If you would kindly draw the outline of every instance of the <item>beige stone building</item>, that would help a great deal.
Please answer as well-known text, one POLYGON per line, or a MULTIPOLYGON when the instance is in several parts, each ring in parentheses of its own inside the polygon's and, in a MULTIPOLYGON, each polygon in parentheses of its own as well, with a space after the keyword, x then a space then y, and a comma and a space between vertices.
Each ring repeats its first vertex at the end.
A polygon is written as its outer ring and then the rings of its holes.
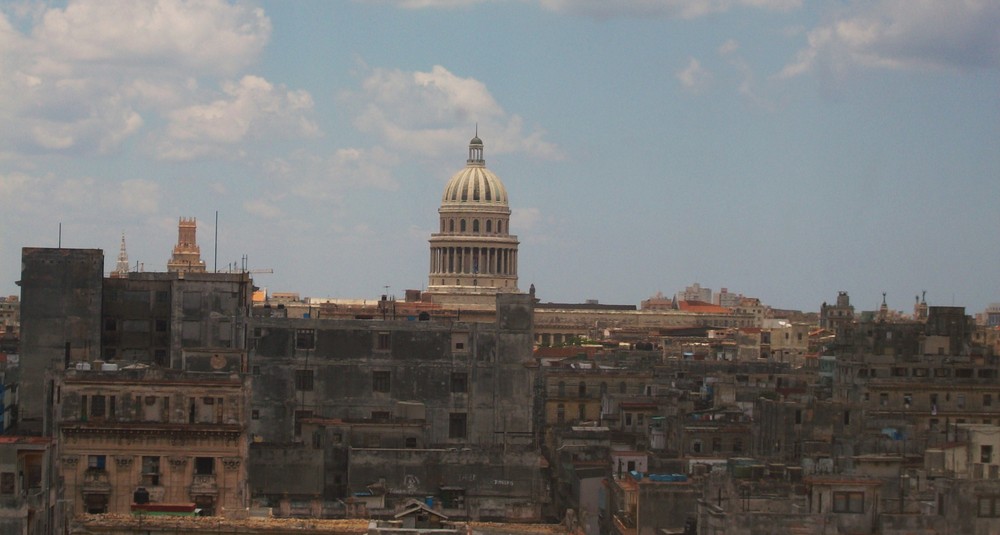
POLYGON ((206 514, 238 516, 248 508, 247 469, 248 437, 246 431, 249 388, 245 372, 245 353, 237 350, 185 351, 182 370, 152 368, 140 365, 129 370, 106 364, 81 365, 57 379, 54 395, 57 434, 60 446, 59 465, 69 512, 129 514, 139 488, 145 489, 151 503, 175 504, 194 503, 206 514))

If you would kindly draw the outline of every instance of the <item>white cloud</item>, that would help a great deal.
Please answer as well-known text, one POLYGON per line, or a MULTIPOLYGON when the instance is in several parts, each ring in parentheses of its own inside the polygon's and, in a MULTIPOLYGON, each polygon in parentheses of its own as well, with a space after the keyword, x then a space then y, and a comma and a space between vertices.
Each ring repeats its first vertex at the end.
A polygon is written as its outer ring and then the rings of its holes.
MULTIPOLYGON (((93 0, 72 0, 63 7, 5 5, 0 10, 0 120, 6 127, 0 131, 0 143, 17 155, 38 152, 109 153, 148 126, 159 126, 159 116, 182 117, 185 112, 213 106, 211 87, 253 64, 270 38, 271 24, 262 9, 218 0, 192 2, 181 0, 159 0, 143 2, 93 0)), ((283 97, 270 99, 274 114, 290 114, 280 120, 263 112, 253 117, 279 135, 316 129, 299 111, 311 107, 311 97, 305 92, 285 91, 283 97)), ((223 92, 231 101, 240 102, 231 87, 246 87, 248 78, 232 83, 223 82, 223 92)), ((194 151, 175 142, 171 154, 185 156, 194 151)), ((257 102, 261 109, 268 104, 257 102)), ((210 133, 220 135, 218 128, 210 133)))
POLYGON ((900 69, 956 69, 999 68, 1000 62, 1000 3, 993 0, 967 0, 948 2, 933 0, 880 0, 873 2, 856 3, 834 17, 831 21, 808 32, 806 47, 799 51, 794 60, 785 66, 777 76, 788 79, 819 68, 839 75, 856 67, 900 69))
POLYGON ((207 104, 197 104, 174 110, 168 114, 169 123, 157 151, 159 158, 181 161, 211 154, 223 156, 230 151, 230 147, 251 138, 267 135, 302 136, 306 137, 319 135, 319 127, 305 116, 313 107, 312 97, 306 91, 290 91, 283 87, 276 87, 262 78, 247 75, 238 82, 224 83, 223 88, 224 96, 207 104))
POLYGON ((696 94, 702 91, 709 83, 711 79, 711 73, 701 65, 699 61, 692 57, 689 61, 686 67, 678 71, 676 75, 682 86, 687 90, 696 94))
POLYGON ((244 202, 244 209, 252 215, 264 218, 265 219, 277 219, 282 215, 282 211, 271 202, 261 199, 255 199, 244 202))
POLYGON ((262 9, 216 0, 189 2, 181 0, 161 0, 142 2, 95 0, 70 1, 64 9, 49 9, 32 33, 33 40, 54 63, 66 62, 78 66, 128 66, 147 70, 152 67, 178 68, 198 72, 234 74, 254 61, 270 37, 271 25, 262 9))
POLYGON ((157 213, 159 208, 160 190, 159 185, 153 181, 141 179, 131 179, 122 182, 117 192, 111 199, 114 205, 107 208, 119 210, 126 213, 148 215, 157 213))
POLYGON ((531 230, 538 226, 542 217, 539 208, 528 207, 520 208, 516 207, 511 209, 511 221, 514 221, 518 232, 531 230))
POLYGON ((633 16, 649 16, 691 19, 717 13, 727 12, 735 8, 742 7, 784 11, 798 8, 802 4, 801 0, 619 0, 612 2, 605 0, 538 0, 541 6, 548 10, 570 14, 600 17, 633 16))
POLYGON ((751 103, 765 110, 772 111, 776 109, 776 104, 764 96, 758 88, 757 78, 752 67, 740 53, 740 43, 734 39, 729 39, 718 48, 718 52, 721 57, 727 60, 739 75, 738 92, 751 103))
MULTIPOLYGON (((536 0, 540 6, 550 11, 574 15, 593 16, 602 18, 621 16, 658 16, 691 19, 715 13, 725 12, 737 7, 743 7, 773 10, 788 10, 800 7, 803 0, 614 0, 536 0)), ((408 9, 443 8, 458 8, 483 3, 490 0, 367 0, 372 3, 389 4, 408 9)), ((495 2, 506 0, 491 0, 495 2)))
POLYGON ((373 3, 384 3, 396 5, 402 8, 409 9, 440 8, 456 8, 465 7, 481 3, 489 0, 368 0, 373 3))
POLYGON ((544 132, 540 130, 527 131, 520 116, 507 113, 497 102, 484 84, 476 79, 457 76, 441 66, 434 66, 429 72, 374 69, 362 84, 362 91, 347 96, 358 111, 355 123, 361 130, 378 135, 384 143, 394 148, 424 155, 436 156, 453 152, 455 146, 466 142, 473 127, 477 124, 491 152, 519 152, 545 158, 561 158, 557 147, 553 143, 543 140, 544 132))

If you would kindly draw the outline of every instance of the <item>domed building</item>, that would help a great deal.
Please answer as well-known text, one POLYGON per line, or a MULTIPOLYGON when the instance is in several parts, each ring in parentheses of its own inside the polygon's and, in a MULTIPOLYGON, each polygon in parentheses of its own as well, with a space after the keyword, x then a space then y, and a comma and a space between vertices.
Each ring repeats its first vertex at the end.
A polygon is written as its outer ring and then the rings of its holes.
POLYGON ((470 141, 468 158, 465 168, 454 174, 445 188, 439 210, 440 230, 430 237, 430 267, 427 293, 438 303, 464 305, 493 303, 497 293, 517 293, 517 262, 518 242, 517 237, 509 233, 510 211, 506 189, 500 179, 485 166, 482 140, 476 136, 470 141))

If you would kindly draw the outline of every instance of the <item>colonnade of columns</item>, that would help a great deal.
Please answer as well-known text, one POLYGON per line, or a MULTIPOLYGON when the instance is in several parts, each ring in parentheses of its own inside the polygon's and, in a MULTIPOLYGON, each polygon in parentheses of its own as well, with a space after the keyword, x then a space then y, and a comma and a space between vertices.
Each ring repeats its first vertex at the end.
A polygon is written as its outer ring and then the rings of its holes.
POLYGON ((517 248, 489 247, 433 247, 431 253, 431 261, 430 270, 432 274, 476 274, 510 276, 517 276, 517 248))

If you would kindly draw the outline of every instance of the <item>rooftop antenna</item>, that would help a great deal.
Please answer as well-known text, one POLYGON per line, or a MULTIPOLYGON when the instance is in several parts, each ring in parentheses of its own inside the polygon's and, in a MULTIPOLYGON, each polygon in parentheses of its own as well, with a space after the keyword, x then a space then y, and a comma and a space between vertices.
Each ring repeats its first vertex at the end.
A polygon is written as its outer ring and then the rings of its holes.
POLYGON ((213 268, 214 272, 218 272, 217 268, 218 248, 218 209, 215 212, 215 236, 214 253, 213 268))
POLYGON ((58 227, 58 248, 62 249, 61 248, 61 240, 62 228, 62 224, 63 223, 59 222, 58 227))

